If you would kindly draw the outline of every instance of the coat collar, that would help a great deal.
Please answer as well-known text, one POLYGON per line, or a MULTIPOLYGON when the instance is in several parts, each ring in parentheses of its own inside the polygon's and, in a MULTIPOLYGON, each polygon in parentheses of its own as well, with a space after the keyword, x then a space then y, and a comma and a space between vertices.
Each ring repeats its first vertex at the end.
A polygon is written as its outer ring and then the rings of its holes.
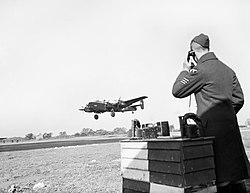
POLYGON ((209 52, 205 54, 198 60, 198 64, 204 63, 205 61, 210 60, 218 60, 218 59, 213 52, 209 52))

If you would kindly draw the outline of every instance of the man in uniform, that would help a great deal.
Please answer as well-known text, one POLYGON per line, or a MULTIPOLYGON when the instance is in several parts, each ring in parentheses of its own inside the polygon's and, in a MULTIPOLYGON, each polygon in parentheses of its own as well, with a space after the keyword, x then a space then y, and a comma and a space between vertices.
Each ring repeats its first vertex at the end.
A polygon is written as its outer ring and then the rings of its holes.
POLYGON ((186 97, 194 93, 197 105, 197 114, 201 119, 204 129, 204 136, 215 136, 214 146, 216 173, 216 177, 217 191, 229 193, 231 192, 236 193, 246 192, 244 180, 250 177, 249 162, 244 149, 241 136, 239 129, 236 115, 243 105, 244 101, 243 93, 239 82, 234 71, 218 59, 213 52, 209 52, 209 36, 201 34, 192 39, 190 46, 195 55, 195 61, 197 61, 197 65, 192 68, 190 64, 186 59, 183 64, 183 70, 178 76, 173 86, 172 92, 175 97, 180 98, 186 97))

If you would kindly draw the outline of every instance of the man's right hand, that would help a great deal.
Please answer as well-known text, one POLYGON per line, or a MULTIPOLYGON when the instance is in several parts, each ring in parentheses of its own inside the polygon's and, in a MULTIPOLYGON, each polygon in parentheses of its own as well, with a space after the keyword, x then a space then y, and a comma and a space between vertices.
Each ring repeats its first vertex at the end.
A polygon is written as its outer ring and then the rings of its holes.
POLYGON ((188 63, 186 59, 185 59, 183 63, 183 71, 188 71, 188 73, 191 68, 191 64, 188 63))

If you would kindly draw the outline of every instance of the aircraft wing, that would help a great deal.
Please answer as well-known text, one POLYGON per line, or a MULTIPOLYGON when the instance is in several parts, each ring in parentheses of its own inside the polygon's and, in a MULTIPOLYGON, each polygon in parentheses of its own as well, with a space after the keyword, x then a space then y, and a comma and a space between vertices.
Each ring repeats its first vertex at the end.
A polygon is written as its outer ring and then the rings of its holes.
POLYGON ((142 100, 148 98, 147 96, 143 96, 141 97, 135 98, 130 100, 124 101, 125 104, 129 106, 130 105, 134 103, 142 100))

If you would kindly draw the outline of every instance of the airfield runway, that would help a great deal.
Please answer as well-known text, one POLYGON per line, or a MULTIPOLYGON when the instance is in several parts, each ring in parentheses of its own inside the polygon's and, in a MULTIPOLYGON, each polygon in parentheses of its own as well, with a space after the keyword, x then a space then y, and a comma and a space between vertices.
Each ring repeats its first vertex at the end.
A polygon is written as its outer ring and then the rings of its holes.
POLYGON ((0 145, 0 152, 18 151, 25 150, 41 149, 48 148, 62 147, 71 146, 83 145, 92 144, 111 143, 118 142, 122 140, 127 139, 127 137, 117 136, 95 136, 93 137, 84 137, 65 139, 59 139, 40 141, 24 142, 4 144, 0 145))

